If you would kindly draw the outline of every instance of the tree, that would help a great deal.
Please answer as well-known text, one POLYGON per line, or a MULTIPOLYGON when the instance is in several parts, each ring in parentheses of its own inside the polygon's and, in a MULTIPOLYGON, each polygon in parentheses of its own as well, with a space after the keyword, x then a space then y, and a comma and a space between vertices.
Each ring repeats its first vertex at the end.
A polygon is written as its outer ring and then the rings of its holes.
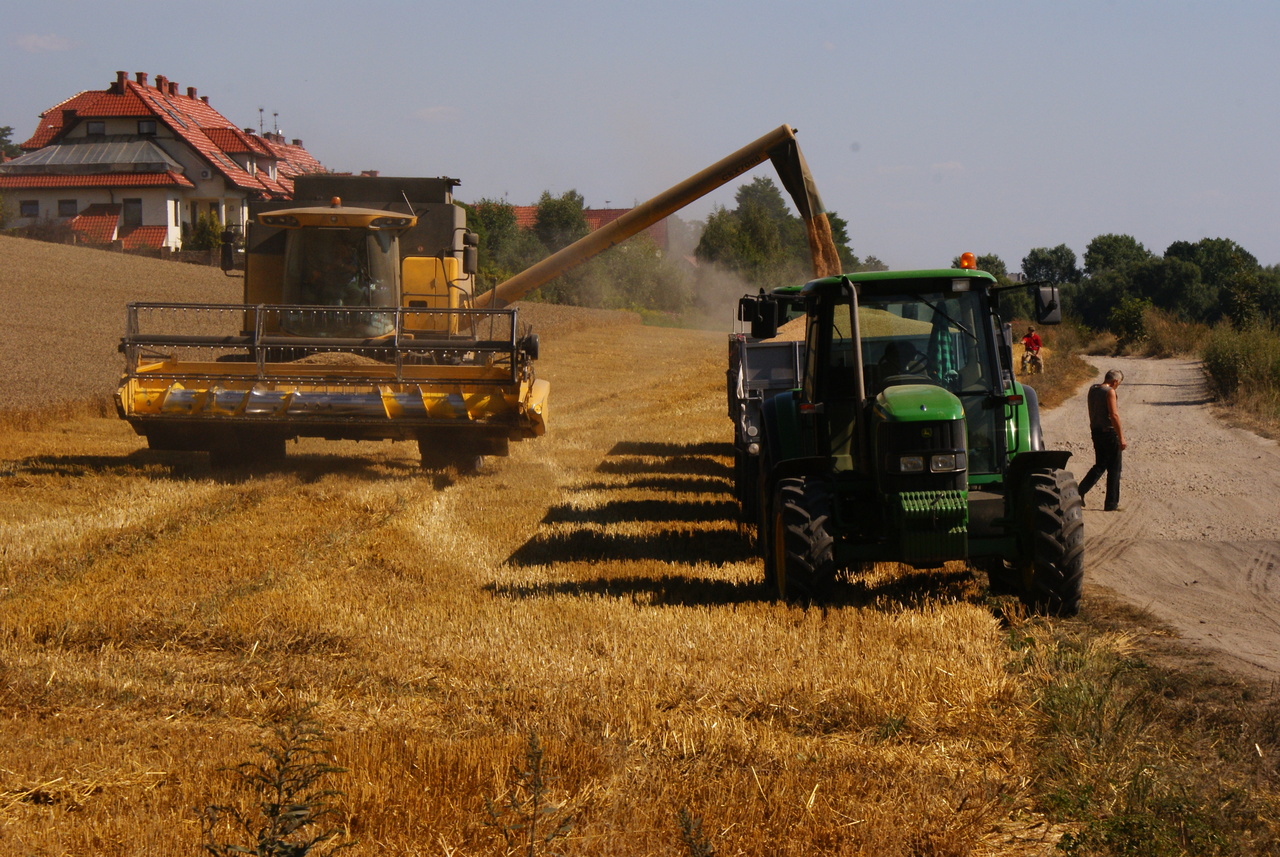
POLYGON ((550 253, 555 253, 586 235, 590 231, 584 215, 584 197, 575 190, 570 189, 558 197, 553 197, 548 190, 543 192, 538 203, 535 224, 532 231, 550 253))
POLYGON ((462 206, 468 211, 468 225, 476 232, 479 239, 479 255, 476 287, 478 292, 486 291, 524 270, 547 255, 545 248, 531 231, 520 229, 517 223, 514 207, 503 201, 482 198, 472 206, 462 206))
POLYGON ((215 250, 221 248, 223 227, 218 217, 213 212, 203 212, 199 216, 188 238, 184 241, 183 250, 215 250))
POLYGON ((1280 265, 1272 265, 1260 269, 1258 273, 1259 295, 1259 305, 1261 310, 1270 320, 1273 325, 1280 325, 1280 265))
POLYGON ((1260 326, 1263 320, 1262 303, 1263 294, 1257 268, 1250 268, 1242 263, 1236 269, 1225 276, 1221 286, 1223 311, 1235 329, 1243 331, 1260 326))
POLYGON ((1147 311, 1152 307, 1151 301, 1130 296, 1124 298, 1109 311, 1108 326, 1117 336, 1119 348, 1123 348, 1137 344, 1147 339, 1146 320, 1147 311))
POLYGON ((12 142, 11 137, 13 130, 12 126, 0 126, 0 155, 4 158, 16 158, 23 154, 21 148, 16 144, 12 142))
POLYGON ((687 266, 679 268, 670 261, 647 234, 642 233, 623 242, 601 256, 597 268, 599 278, 609 285, 610 293, 606 299, 606 305, 629 309, 649 309, 677 315, 692 306, 694 297, 691 276, 687 266))
POLYGON ((1022 261, 1021 269, 1027 280, 1034 282, 1046 282, 1060 285, 1079 282, 1082 273, 1078 267, 1075 253, 1065 243, 1052 248, 1033 248, 1022 261))
POLYGON ((833 212, 828 212, 827 216, 833 238, 840 261, 841 270, 849 272, 860 270, 860 262, 858 257, 854 254, 848 233, 848 222, 837 214, 833 212))
POLYGON ((1077 284, 1068 284, 1062 287, 1061 292, 1065 311, 1077 317, 1087 326, 1097 329, 1107 328, 1111 310, 1127 297, 1132 297, 1131 280, 1127 274, 1113 269, 1107 269, 1095 276, 1086 278, 1077 284))
POLYGON ((1128 235, 1104 234, 1096 237, 1090 242, 1084 253, 1084 273, 1091 277, 1106 271, 1124 271, 1133 265, 1151 258, 1153 254, 1134 238, 1128 235))
POLYGON ((1218 286, 1203 282, 1201 269, 1191 262, 1169 257, 1150 259, 1135 266, 1129 273, 1134 294, 1171 313, 1183 321, 1215 321, 1220 315, 1218 286))
MULTIPOLYGON (((739 273, 752 285, 769 288, 781 284, 807 280, 812 274, 812 255, 803 221, 790 213, 781 193, 770 177, 758 177, 749 184, 741 186, 735 194, 735 208, 731 210, 718 205, 708 217, 695 253, 698 258, 739 273)), ((856 270, 860 265, 848 243, 847 222, 834 213, 827 214, 841 264, 847 270, 856 270)))
POLYGON ((1235 274, 1241 269, 1255 269, 1259 267, 1258 259, 1232 240, 1223 238, 1206 238, 1194 243, 1182 241, 1172 243, 1164 254, 1166 258, 1178 259, 1193 263, 1199 267, 1202 279, 1206 282, 1220 287, 1225 279, 1235 274))

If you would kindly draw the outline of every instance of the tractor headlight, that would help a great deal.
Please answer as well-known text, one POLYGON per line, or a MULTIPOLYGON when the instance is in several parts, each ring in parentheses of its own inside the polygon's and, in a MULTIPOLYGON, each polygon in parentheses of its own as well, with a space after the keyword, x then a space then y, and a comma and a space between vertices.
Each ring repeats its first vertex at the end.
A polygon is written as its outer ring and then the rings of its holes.
POLYGON ((747 450, 748 454, 754 456, 759 454, 760 450, 760 445, 754 442, 747 445, 747 450))
POLYGON ((930 468, 931 472, 952 472, 964 470, 966 466, 966 457, 964 453, 944 453, 932 455, 930 459, 930 468))
POLYGON ((966 468, 966 455, 962 452, 918 454, 900 456, 897 460, 897 472, 904 474, 939 473, 950 473, 962 471, 966 468))
POLYGON ((899 459, 899 470, 903 473, 920 473, 924 471, 924 457, 920 455, 909 455, 903 456, 899 459))
POLYGON ((956 469, 956 454, 938 454, 931 456, 930 463, 930 471, 937 472, 952 471, 956 469))

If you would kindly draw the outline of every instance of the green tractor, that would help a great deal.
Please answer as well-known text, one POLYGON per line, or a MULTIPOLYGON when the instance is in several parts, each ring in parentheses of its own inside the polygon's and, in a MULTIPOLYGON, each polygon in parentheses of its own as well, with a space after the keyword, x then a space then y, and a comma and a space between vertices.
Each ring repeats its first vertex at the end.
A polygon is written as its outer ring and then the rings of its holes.
MULTIPOLYGON (((786 601, 819 602, 829 596, 839 574, 888 560, 928 569, 960 559, 986 571, 994 589, 1016 593, 1029 608, 1052 615, 1074 615, 1080 607, 1083 578, 1082 504, 1074 477, 1065 467, 1071 452, 1044 449, 1036 393, 1015 378, 1011 334, 996 312, 997 281, 986 272, 966 267, 940 270, 867 272, 812 280, 800 289, 742 298, 738 319, 751 323, 751 336, 739 333, 731 341, 730 412, 738 422, 736 471, 739 501, 757 525, 767 581, 786 601), (752 398, 753 356, 764 359, 783 319, 800 301, 805 317, 785 327, 803 326, 803 347, 797 346, 794 382, 778 393, 778 372, 772 372, 773 391, 752 398)), ((1032 287, 1039 324, 1060 322, 1056 286, 1032 287)))

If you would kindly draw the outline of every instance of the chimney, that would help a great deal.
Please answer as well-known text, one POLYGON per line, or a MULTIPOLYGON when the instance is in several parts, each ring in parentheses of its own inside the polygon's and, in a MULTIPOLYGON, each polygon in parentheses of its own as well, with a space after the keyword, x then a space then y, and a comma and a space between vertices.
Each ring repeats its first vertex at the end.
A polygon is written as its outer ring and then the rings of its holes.
POLYGON ((299 148, 303 147, 303 140, 294 138, 291 142, 293 146, 299 147, 299 148))
POLYGON ((167 91, 167 82, 165 76, 161 75, 156 75, 155 80, 155 88, 163 94, 167 91))
POLYGON ((117 75, 115 84, 112 91, 118 94, 122 94, 125 92, 128 75, 127 71, 117 71, 116 74, 117 75))
POLYGON ((188 85, 187 90, 187 96, 189 99, 196 100, 197 96, 197 88, 188 85))
POLYGON ((179 88, 177 82, 172 81, 168 81, 168 94, 173 97, 177 97, 177 92, 179 88))
POLYGON ((207 96, 201 96, 200 98, 201 102, 202 102, 207 105, 209 104, 209 97, 207 96))
POLYGON ((135 72, 136 82, 142 86, 146 86, 148 81, 148 74, 145 72, 135 72))

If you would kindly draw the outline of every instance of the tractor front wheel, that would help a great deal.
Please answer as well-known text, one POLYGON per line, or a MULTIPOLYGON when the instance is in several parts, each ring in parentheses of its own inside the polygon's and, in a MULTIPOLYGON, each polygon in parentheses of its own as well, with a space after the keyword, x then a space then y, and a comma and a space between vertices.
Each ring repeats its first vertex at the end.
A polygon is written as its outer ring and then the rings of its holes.
POLYGON ((1079 610, 1082 596, 1084 541, 1082 503, 1074 476, 1068 470, 1034 470, 1029 476, 1020 495, 1021 532, 1019 536, 1020 554, 1017 564, 1020 598, 1027 606, 1040 613, 1058 616, 1074 616, 1079 610))
POLYGON ((818 603, 827 598, 836 578, 835 543, 829 529, 832 501, 830 486, 823 479, 812 477, 793 477, 779 480, 771 507, 770 537, 766 556, 767 572, 771 572, 778 597, 785 601, 801 604, 818 603))

